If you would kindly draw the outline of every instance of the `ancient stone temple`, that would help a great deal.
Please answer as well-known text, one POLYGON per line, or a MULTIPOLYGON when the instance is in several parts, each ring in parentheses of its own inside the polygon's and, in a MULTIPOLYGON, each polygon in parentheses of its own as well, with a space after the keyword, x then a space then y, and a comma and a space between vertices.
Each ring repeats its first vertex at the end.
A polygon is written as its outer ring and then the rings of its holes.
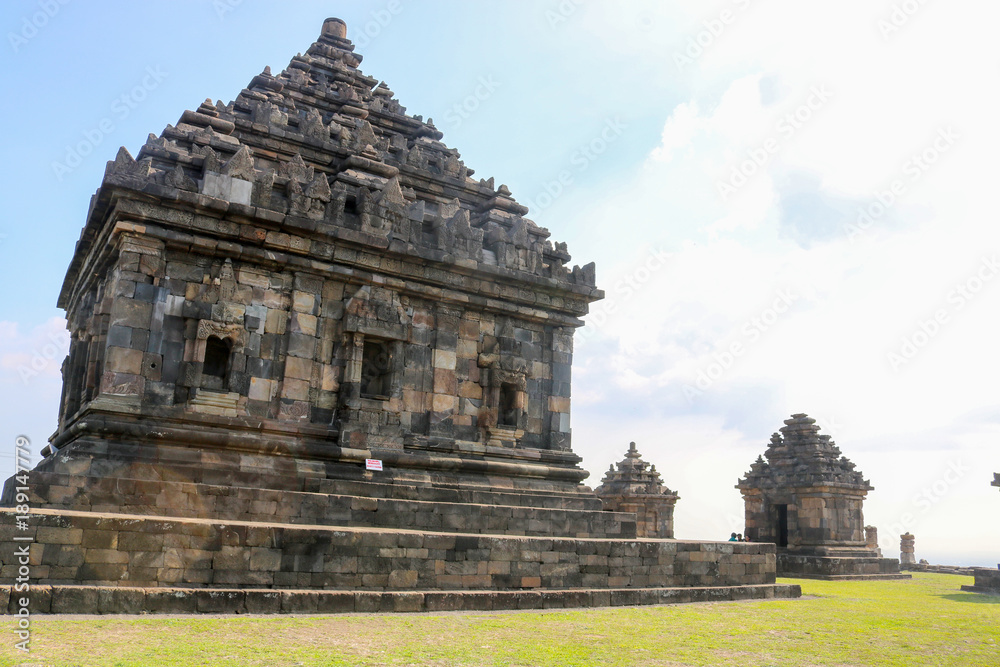
POLYGON ((674 507, 679 496, 662 484, 661 476, 654 466, 644 461, 637 450, 635 442, 631 442, 625 458, 607 471, 601 485, 594 490, 603 502, 606 510, 636 514, 636 533, 639 538, 674 538, 673 519, 674 507))
POLYGON ((902 578, 910 576, 899 574, 899 560, 879 558, 877 550, 868 546, 865 535, 862 505, 867 493, 874 489, 827 435, 820 435, 814 420, 803 414, 794 414, 773 437, 763 457, 759 457, 738 485, 745 502, 745 534, 753 541, 774 543, 777 547, 777 567, 779 575, 819 578, 902 578))
POLYGON ((59 298, 72 335, 57 432, 26 484, 8 481, 3 503, 14 506, 17 486, 26 486, 31 512, 16 528, 9 509, 0 525, 0 573, 11 581, 16 538, 31 538, 33 608, 51 612, 340 611, 531 608, 797 595, 797 587, 775 586, 774 547, 636 540, 636 514, 602 511, 601 500, 581 482, 588 476, 570 445, 570 379, 574 333, 590 303, 601 298, 593 264, 570 268, 567 248, 534 223, 505 186, 475 177, 430 121, 408 114, 385 84, 364 74, 343 22, 330 18, 317 41, 276 76, 266 67, 233 102, 203 103, 132 154, 121 148, 95 195, 59 298))

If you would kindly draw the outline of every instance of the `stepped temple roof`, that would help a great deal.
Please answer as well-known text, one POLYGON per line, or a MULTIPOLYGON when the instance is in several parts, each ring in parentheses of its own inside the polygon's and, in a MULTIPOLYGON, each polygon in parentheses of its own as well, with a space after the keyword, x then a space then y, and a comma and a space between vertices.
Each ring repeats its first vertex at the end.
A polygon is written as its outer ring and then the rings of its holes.
POLYGON ((796 414, 784 422, 785 426, 772 436, 764 456, 758 458, 744 478, 738 482, 738 488, 795 488, 815 486, 834 486, 852 488, 866 492, 874 489, 859 471, 855 470, 855 464, 844 457, 829 435, 820 435, 815 420, 804 414, 796 414))

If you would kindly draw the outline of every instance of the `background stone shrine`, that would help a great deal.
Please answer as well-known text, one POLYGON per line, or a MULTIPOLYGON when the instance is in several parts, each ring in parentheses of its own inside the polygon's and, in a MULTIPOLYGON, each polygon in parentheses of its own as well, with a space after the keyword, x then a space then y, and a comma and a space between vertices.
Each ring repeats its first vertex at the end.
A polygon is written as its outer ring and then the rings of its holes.
POLYGON ((774 434, 763 457, 759 457, 738 485, 745 502, 745 536, 754 541, 775 543, 777 550, 777 570, 780 575, 830 579, 837 578, 907 578, 911 575, 900 574, 898 560, 879 557, 877 549, 869 546, 865 537, 862 507, 865 496, 873 487, 841 452, 828 435, 820 435, 814 419, 804 414, 795 414, 774 434))
POLYGON ((674 537, 673 520, 674 507, 679 496, 662 484, 661 476, 652 465, 643 460, 636 448, 636 443, 631 442, 624 459, 607 471, 601 485, 594 490, 603 502, 606 510, 636 514, 636 537, 669 539, 674 537))
MULTIPOLYGON (((429 119, 409 115, 386 84, 363 73, 343 21, 328 19, 318 40, 275 76, 267 67, 230 103, 206 101, 146 142, 134 157, 122 147, 93 198, 58 300, 73 339, 65 362, 58 428, 29 479, 31 513, 25 531, 15 527, 14 509, 0 509, 0 577, 13 581, 17 538, 31 538, 32 610, 53 613, 402 611, 600 606, 799 595, 798 586, 776 585, 774 545, 638 540, 636 513, 605 511, 570 445, 572 339, 591 303, 602 298, 593 264, 571 267, 568 249, 531 220, 506 186, 475 177, 429 119), (380 459, 383 471, 366 471, 366 459, 380 459)), ((17 483, 8 479, 2 504, 13 508, 17 483)), ((2 608, 12 593, 0 586, 2 608)))

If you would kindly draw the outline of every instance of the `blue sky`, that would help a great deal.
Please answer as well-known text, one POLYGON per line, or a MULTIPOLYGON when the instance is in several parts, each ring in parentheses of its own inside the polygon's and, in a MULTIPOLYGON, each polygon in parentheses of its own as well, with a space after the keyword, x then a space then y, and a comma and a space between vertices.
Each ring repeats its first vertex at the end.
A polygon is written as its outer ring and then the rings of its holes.
POLYGON ((850 0, 820 7, 789 0, 704 2, 567 0, 508 2, 296 2, 187 0, 95 3, 36 0, 3 4, 1 56, 7 92, 0 103, 6 152, 0 246, 8 306, 0 321, 0 397, 10 411, 0 434, 5 443, 25 432, 38 450, 54 429, 64 338, 56 298, 91 196, 120 145, 133 151, 207 97, 229 101, 267 64, 277 71, 314 40, 328 15, 345 19, 368 74, 385 81, 410 113, 431 117, 477 175, 505 183, 581 264, 595 260, 607 300, 596 305, 578 342, 574 374, 574 444, 596 484, 609 463, 620 459, 632 439, 680 494, 676 527, 681 538, 723 538, 739 526, 743 503, 733 485, 792 411, 814 415, 876 487, 866 504, 866 520, 880 527, 886 553, 896 555, 900 527, 917 535, 917 556, 940 562, 994 563, 1000 547, 995 525, 1000 496, 988 483, 1000 466, 1000 389, 996 383, 1000 232, 993 211, 998 149, 996 76, 1000 60, 992 30, 1000 10, 984 3, 850 0))

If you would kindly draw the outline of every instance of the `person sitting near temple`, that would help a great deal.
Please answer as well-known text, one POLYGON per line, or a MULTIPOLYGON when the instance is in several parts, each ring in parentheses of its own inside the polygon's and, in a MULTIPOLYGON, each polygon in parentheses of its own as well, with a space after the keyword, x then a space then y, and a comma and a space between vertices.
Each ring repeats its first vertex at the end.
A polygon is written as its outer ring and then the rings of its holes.
POLYGON ((728 541, 733 542, 738 541, 737 537, 737 533, 733 532, 731 535, 731 536, 728 541))
POLYGON ((737 534, 736 539, 735 541, 740 542, 741 542, 745 541, 742 534, 737 534))

